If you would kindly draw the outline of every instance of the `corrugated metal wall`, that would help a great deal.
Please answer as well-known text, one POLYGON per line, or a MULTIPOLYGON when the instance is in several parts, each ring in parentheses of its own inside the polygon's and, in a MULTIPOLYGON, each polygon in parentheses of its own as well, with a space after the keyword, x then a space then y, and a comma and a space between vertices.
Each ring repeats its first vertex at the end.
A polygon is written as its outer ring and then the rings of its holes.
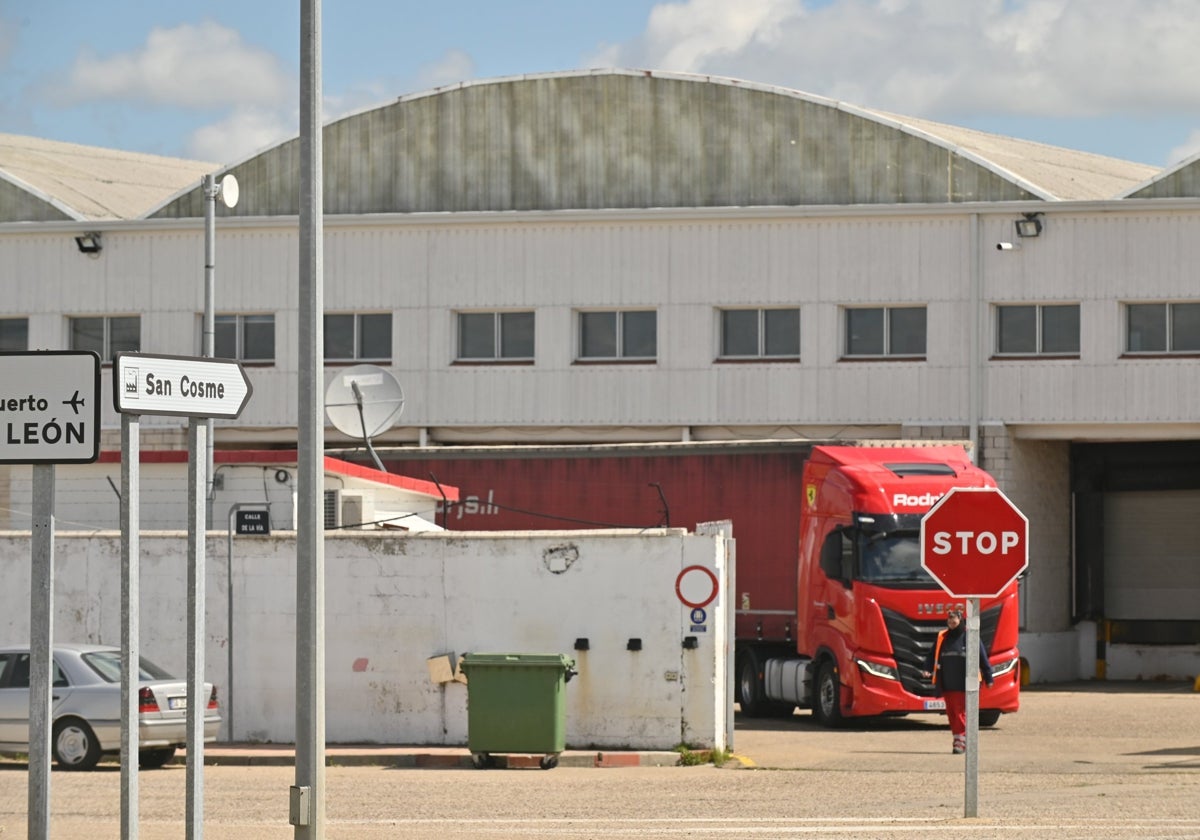
POLYGON ((0 221, 16 220, 34 222, 67 220, 71 218, 48 201, 25 188, 18 186, 0 177, 0 221))

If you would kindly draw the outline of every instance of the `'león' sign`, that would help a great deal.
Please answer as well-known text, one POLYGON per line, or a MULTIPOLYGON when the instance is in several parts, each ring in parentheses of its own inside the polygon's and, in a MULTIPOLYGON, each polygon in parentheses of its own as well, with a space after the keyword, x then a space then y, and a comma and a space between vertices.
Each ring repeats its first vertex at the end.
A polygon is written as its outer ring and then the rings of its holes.
POLYGON ((99 355, 90 351, 32 351, 0 353, 0 464, 93 463, 99 458, 100 412, 99 408, 100 370, 99 355))
POLYGON ((136 353, 118 353, 114 359, 114 407, 120 413, 222 418, 237 418, 252 394, 252 387, 241 365, 234 360, 199 357, 164 356, 136 353))

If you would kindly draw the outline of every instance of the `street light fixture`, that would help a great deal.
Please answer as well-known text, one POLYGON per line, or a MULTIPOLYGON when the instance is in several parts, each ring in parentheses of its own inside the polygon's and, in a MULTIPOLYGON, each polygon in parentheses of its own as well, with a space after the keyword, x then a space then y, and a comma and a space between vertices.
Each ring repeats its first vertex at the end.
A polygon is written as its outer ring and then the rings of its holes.
MULTIPOLYGON (((202 356, 209 357, 215 356, 215 318, 214 314, 215 294, 215 201, 219 197, 227 208, 235 208, 239 197, 239 186, 236 177, 228 173, 218 182, 214 174, 206 174, 203 179, 202 185, 205 201, 205 303, 202 342, 202 356)), ((214 493, 213 458, 214 445, 213 438, 213 418, 207 418, 206 465, 207 498, 211 501, 214 493)))

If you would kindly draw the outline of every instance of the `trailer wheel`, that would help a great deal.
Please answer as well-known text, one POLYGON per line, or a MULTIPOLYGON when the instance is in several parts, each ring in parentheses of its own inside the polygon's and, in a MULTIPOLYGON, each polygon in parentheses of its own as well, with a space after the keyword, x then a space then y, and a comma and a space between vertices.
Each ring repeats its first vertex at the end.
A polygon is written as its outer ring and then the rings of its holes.
POLYGON ((841 686, 834 662, 827 660, 821 664, 818 673, 813 709, 814 718, 822 725, 829 728, 838 728, 844 721, 840 707, 841 686))
POLYGON ((738 672, 738 700, 742 714, 747 717, 758 717, 763 715, 767 703, 759 675, 759 669, 757 659, 752 653, 747 653, 743 656, 738 672))
POLYGON ((978 721, 980 726, 991 727, 995 726, 1000 720, 1002 713, 1000 710, 990 709, 980 709, 978 715, 978 721))

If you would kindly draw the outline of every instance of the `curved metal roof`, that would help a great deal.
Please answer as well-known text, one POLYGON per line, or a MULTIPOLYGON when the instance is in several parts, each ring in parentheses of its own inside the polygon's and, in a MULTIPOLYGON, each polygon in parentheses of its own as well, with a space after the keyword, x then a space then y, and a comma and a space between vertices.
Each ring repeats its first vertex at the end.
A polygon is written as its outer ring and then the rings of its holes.
MULTIPOLYGON (((477 80, 415 94, 331 121, 324 128, 325 212, 334 214, 681 207, 886 204, 1200 195, 1200 164, 1180 166, 1167 174, 1149 166, 854 106, 790 89, 709 76, 608 69, 477 80)), ((0 134, 0 222, 73 220, 80 221, 203 216, 202 176, 219 168, 214 164, 0 134)), ((242 202, 222 215, 274 216, 298 214, 299 139, 294 137, 225 168, 242 182, 242 202)))
MULTIPOLYGON (((1147 178, 1156 170, 1143 165, 874 111, 788 89, 716 77, 629 70, 593 70, 473 81, 409 96, 332 121, 323 128, 325 214, 686 207, 832 205, 1108 198, 1147 178)), ((299 140, 294 138, 226 168, 240 180, 242 201, 229 214, 251 216, 297 215, 299 140)), ((198 187, 180 193, 147 213, 152 217, 202 217, 203 195, 198 187)))

